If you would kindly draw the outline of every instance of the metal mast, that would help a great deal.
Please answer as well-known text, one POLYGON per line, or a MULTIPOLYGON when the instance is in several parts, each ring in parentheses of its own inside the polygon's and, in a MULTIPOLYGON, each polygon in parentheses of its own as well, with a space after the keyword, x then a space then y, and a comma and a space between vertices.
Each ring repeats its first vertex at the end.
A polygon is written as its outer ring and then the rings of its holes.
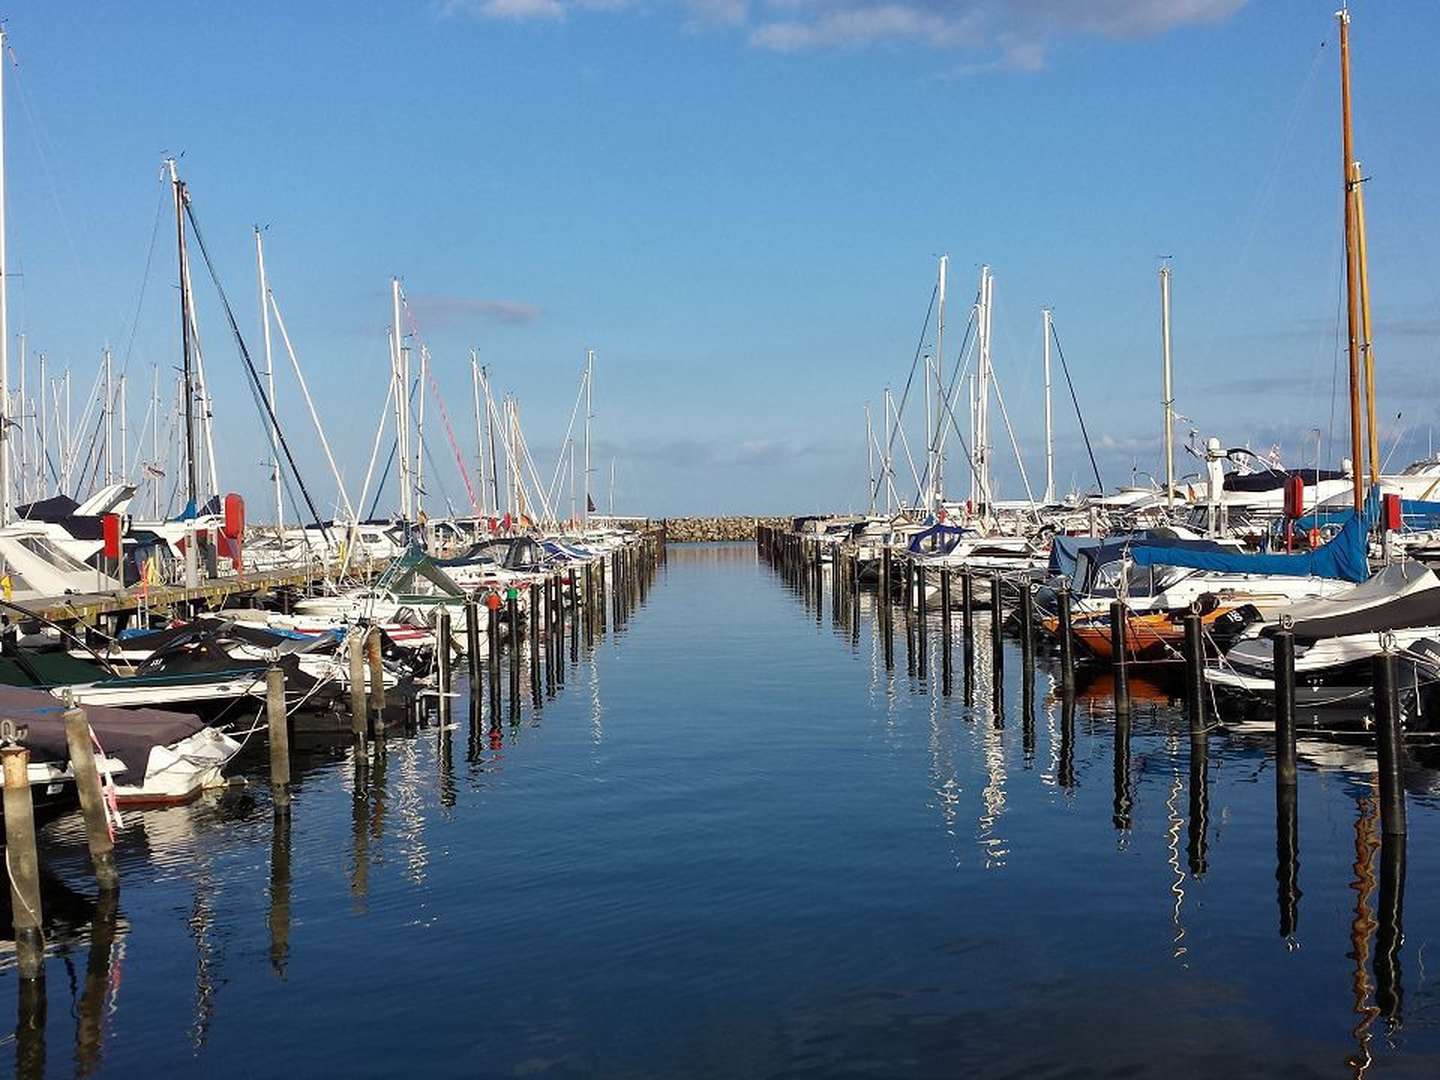
POLYGON ((11 523, 13 513, 9 453, 10 420, 9 413, 8 330, 7 289, 9 276, 5 242, 6 233, 5 212, 4 128, 3 75, 4 60, 6 53, 6 35, 0 27, 0 528, 11 523))
MULTIPOLYGON (((594 350, 590 348, 587 352, 585 383, 586 402, 585 406, 584 455, 584 478, 583 487, 584 497, 583 520, 588 527, 591 499, 591 422, 593 417, 592 404, 592 395, 594 350)), ((610 510, 613 514, 613 505, 610 510)))
POLYGON ((166 160, 173 189, 176 218, 180 289, 180 306, 182 361, 182 386, 184 403, 186 479, 188 504, 192 512, 198 505, 198 476, 196 456, 194 401, 190 323, 189 278, 184 222, 185 207, 188 197, 185 183, 178 178, 175 159, 166 160))
MULTIPOLYGON (((267 388, 272 415, 277 408, 276 404, 268 281, 264 260, 262 231, 257 225, 254 230, 256 251, 259 299, 262 321, 262 332, 267 388)), ((276 532, 284 549, 282 480, 278 455, 278 431, 272 418, 269 433, 272 456, 270 462, 273 477, 276 532)))
POLYGON ((473 408, 476 443, 476 466, 479 488, 479 504, 476 509, 479 516, 485 517, 486 496, 485 492, 484 439, 481 418, 480 385, 478 358, 478 350, 471 348, 470 353, 472 380, 473 408))
POLYGON ((938 311, 935 368, 936 394, 931 438, 936 441, 932 473, 932 489, 933 495, 931 509, 938 511, 943 495, 943 460, 941 446, 943 442, 941 436, 945 429, 943 420, 944 392, 943 374, 945 362, 944 339, 948 269, 948 255, 941 255, 939 262, 938 285, 938 311))
POLYGON ((1159 270, 1163 371, 1163 388, 1162 407, 1163 411, 1164 465, 1167 508, 1173 508, 1175 488, 1174 477, 1172 360, 1170 268, 1168 262, 1162 262, 1159 270))
POLYGON ((866 423, 867 463, 869 482, 869 513, 872 517, 875 512, 875 475, 873 426, 868 402, 864 407, 866 423))
POLYGON ((1051 355, 1052 311, 1049 307, 1042 310, 1044 349, 1044 362, 1043 366, 1044 384, 1045 457, 1046 475, 1044 502, 1047 505, 1054 503, 1053 438, 1051 385, 1051 355))
POLYGON ((401 290, 399 277, 393 277, 392 282, 392 325, 391 330, 392 360, 392 373, 396 387, 397 459, 399 465, 400 507, 402 521, 409 523, 412 517, 410 485, 408 434, 409 421, 408 402, 409 389, 404 357, 403 341, 401 327, 401 290))

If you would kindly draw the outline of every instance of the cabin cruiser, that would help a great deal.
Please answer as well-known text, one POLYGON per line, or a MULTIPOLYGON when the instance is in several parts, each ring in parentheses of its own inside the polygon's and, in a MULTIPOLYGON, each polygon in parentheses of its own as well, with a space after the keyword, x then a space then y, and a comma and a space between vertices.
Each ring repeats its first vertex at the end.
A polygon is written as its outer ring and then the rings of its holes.
POLYGON ((1421 682, 1435 679, 1426 673, 1435 662, 1410 650, 1425 640, 1440 638, 1440 580, 1431 569, 1413 560, 1396 561, 1343 596, 1295 604, 1282 611, 1278 619, 1255 629, 1229 648, 1218 662, 1206 667, 1205 678, 1210 685, 1249 706, 1269 707, 1273 697, 1274 661, 1274 632, 1287 623, 1295 636, 1296 705, 1303 711, 1336 707, 1368 709, 1372 696, 1372 659, 1387 647, 1401 651, 1401 684, 1417 690, 1421 682))

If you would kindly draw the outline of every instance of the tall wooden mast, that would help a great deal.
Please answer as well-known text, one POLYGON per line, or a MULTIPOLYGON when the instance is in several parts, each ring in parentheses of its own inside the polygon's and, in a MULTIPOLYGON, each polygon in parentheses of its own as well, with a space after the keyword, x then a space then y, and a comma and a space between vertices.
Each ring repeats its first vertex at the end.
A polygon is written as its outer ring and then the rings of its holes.
POLYGON ((1359 274, 1352 166, 1353 159, 1351 96, 1349 52, 1349 10, 1338 11, 1341 79, 1342 143, 1342 177, 1344 196, 1344 212, 1346 259, 1349 378, 1352 470, 1354 506, 1358 512, 1362 509, 1364 498, 1363 454, 1362 450, 1359 274))

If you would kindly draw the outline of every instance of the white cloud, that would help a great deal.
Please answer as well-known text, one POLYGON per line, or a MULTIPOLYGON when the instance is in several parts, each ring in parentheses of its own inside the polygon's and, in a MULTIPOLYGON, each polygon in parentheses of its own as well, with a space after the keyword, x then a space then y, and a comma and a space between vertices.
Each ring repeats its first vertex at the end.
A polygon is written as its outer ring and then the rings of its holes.
POLYGON ((1070 36, 1096 36, 1118 39, 1157 35, 1182 26, 1220 22, 1240 10, 1249 0, 647 0, 444 0, 444 11, 488 19, 557 21, 576 11, 600 11, 633 8, 651 15, 676 10, 686 25, 738 28, 755 47, 784 52, 834 48, 854 48, 881 43, 913 43, 941 49, 960 49, 979 55, 978 61, 964 65, 966 71, 1041 69, 1054 42, 1070 36))

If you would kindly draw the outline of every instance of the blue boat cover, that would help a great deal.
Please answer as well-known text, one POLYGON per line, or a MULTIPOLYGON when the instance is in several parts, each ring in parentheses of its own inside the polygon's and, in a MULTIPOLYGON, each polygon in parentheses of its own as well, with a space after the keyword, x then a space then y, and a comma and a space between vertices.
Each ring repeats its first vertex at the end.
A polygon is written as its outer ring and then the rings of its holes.
POLYGON ((1130 555, 1136 565, 1169 565, 1226 573, 1240 573, 1279 576, 1322 577, 1359 583, 1369 579, 1368 550, 1368 530, 1378 509, 1378 498, 1367 498, 1364 514, 1352 512, 1340 532, 1328 542, 1308 552, 1289 554, 1251 554, 1161 547, 1149 540, 1131 546, 1130 555))
POLYGON ((971 531, 965 528, 941 524, 936 524, 912 537, 907 549, 912 554, 931 554, 938 553, 947 554, 953 549, 960 538, 971 531), (925 541, 935 537, 935 542, 925 547, 925 541))

